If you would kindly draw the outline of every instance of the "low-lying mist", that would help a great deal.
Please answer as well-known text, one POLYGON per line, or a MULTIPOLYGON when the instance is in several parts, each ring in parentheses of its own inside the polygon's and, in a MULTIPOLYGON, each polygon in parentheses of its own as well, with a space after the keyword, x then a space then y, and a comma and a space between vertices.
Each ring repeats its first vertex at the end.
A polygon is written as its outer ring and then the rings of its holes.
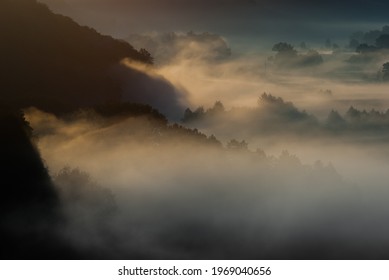
MULTIPOLYGON (((335 165, 327 161, 322 162, 319 157, 311 161, 303 161, 291 152, 280 150, 275 154, 248 146, 246 142, 233 140, 223 146, 213 137, 207 137, 196 130, 189 130, 183 127, 155 120, 149 116, 105 117, 91 109, 60 119, 35 109, 28 109, 25 113, 37 137, 37 144, 60 194, 67 221, 62 231, 63 235, 80 249, 95 257, 114 258, 233 258, 270 258, 274 259, 319 258, 386 258, 389 244, 387 239, 389 228, 385 225, 389 209, 386 202, 389 194, 382 177, 363 178, 364 174, 355 168, 355 178, 344 178, 335 165)), ((355 158, 350 157, 360 146, 354 148, 340 142, 332 151, 353 167, 355 158)), ((329 148, 323 140, 323 149, 314 155, 324 155, 329 148)), ((303 138, 298 145, 304 153, 305 143, 303 138)), ((370 160, 365 152, 363 159, 366 163, 370 160)))
POLYGON ((304 42, 300 45, 274 42, 274 49, 264 49, 260 44, 250 52, 241 53, 229 47, 228 39, 215 34, 190 32, 186 33, 175 33, 139 35, 132 35, 127 39, 136 46, 148 45, 155 58, 156 67, 154 71, 185 92, 184 103, 188 105, 194 119, 187 118, 188 114, 183 111, 182 116, 185 126, 196 128, 209 135, 213 134, 225 144, 232 139, 245 140, 254 151, 258 146, 272 154, 276 154, 285 149, 290 150, 306 162, 313 162, 318 159, 333 163, 350 179, 358 173, 366 170, 372 174, 382 173, 384 177, 387 159, 385 148, 387 141, 387 111, 389 104, 387 93, 387 84, 383 79, 382 65, 387 59, 387 49, 380 49, 369 52, 355 52, 353 48, 341 46, 327 40, 326 45, 317 45, 304 42), (260 101, 265 91, 269 97, 282 98, 282 104, 268 106, 260 101), (224 112, 218 113, 214 105, 221 101, 224 112), (207 110, 211 111, 204 118, 196 116, 207 110), (374 164, 366 159, 373 158, 378 161, 374 164), (289 101, 295 104, 288 107, 289 101), (357 162, 359 167, 355 168, 357 162))
POLYGON ((228 39, 216 34, 191 32, 185 33, 171 33, 133 34, 126 39, 136 47, 147 46, 155 60, 153 75, 157 74, 163 77, 184 93, 181 102, 192 108, 201 106, 208 107, 212 106, 215 101, 222 101, 225 107, 256 106, 256 100, 263 92, 267 92, 298 104, 302 108, 323 118, 332 109, 345 112, 350 106, 361 106, 358 108, 369 110, 373 108, 383 110, 389 107, 389 103, 386 94, 386 85, 383 81, 382 65, 387 61, 388 53, 386 49, 369 53, 358 53, 351 49, 336 45, 332 46, 311 45, 303 41, 302 46, 283 43, 273 42, 273 49, 262 47, 270 44, 266 41, 242 53, 239 49, 234 49, 229 46, 228 39))

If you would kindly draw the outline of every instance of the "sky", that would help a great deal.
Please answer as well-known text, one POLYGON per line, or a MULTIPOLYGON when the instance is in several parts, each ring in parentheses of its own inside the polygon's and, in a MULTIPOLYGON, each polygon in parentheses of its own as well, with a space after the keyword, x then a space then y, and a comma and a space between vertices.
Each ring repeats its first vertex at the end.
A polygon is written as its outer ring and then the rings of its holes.
POLYGON ((296 1, 276 0, 215 0, 211 1, 201 0, 81 0, 40 0, 48 5, 55 11, 72 17, 80 23, 94 27, 101 32, 121 38, 133 33, 182 31, 213 32, 236 41, 243 40, 255 44, 267 39, 278 40, 323 41, 327 38, 339 40, 360 29, 365 29, 369 30, 384 25, 389 4, 384 1, 349 0, 345 1, 324 0, 314 1, 300 0, 296 1))

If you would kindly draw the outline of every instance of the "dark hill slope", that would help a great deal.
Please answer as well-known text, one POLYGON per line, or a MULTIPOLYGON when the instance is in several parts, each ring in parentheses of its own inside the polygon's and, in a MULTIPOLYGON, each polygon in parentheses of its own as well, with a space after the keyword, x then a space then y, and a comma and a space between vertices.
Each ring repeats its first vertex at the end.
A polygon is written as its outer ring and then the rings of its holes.
POLYGON ((101 35, 91 28, 82 27, 69 18, 52 13, 45 5, 38 3, 34 0, 0 0, 0 96, 0 103, 7 104, 12 108, 19 108, 33 105, 45 110, 59 113, 75 109, 80 106, 91 105, 107 101, 119 100, 120 96, 120 85, 111 78, 110 71, 120 60, 127 57, 134 60, 151 63, 152 59, 146 51, 139 52, 126 42, 116 40, 108 36, 101 35))
POLYGON ((63 221, 63 217, 60 210, 60 201, 46 169, 35 147, 31 142, 31 129, 21 114, 17 114, 0 109, 0 129, 2 133, 0 140, 0 174, 1 184, 0 207, 0 239, 3 245, 0 251, 0 259, 51 259, 78 258, 82 256, 67 242, 59 235, 59 228, 63 221))

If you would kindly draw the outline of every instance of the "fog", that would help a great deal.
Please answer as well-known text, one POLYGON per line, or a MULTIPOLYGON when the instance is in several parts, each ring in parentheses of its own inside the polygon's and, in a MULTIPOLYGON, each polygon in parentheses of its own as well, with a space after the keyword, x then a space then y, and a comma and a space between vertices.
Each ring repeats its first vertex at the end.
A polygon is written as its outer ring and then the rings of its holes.
MULTIPOLYGON (((122 101, 149 104, 168 118, 148 109, 148 113, 126 114, 122 112, 105 115, 95 108, 82 109, 72 114, 58 117, 31 107, 25 110, 25 116, 33 129, 37 146, 60 196, 62 209, 66 218, 61 234, 89 258, 220 259, 317 259, 388 258, 388 229, 386 221, 389 210, 387 189, 389 156, 387 151, 389 118, 386 75, 382 68, 388 57, 388 49, 371 46, 374 50, 358 52, 346 44, 353 24, 362 21, 361 2, 357 2, 353 16, 341 18, 340 11, 349 5, 342 4, 334 15, 338 23, 315 38, 313 29, 325 26, 326 17, 314 18, 319 10, 304 1, 297 6, 280 1, 268 5, 262 12, 260 1, 228 1, 221 9, 221 16, 210 18, 223 2, 188 1, 190 9, 178 1, 146 2, 159 8, 158 12, 135 0, 131 6, 121 1, 57 1, 59 11, 68 4, 68 12, 81 22, 87 23, 114 36, 124 38, 138 49, 147 48, 154 59, 154 66, 143 65, 125 58, 113 73, 122 83, 122 101), (307 12, 307 17, 284 30, 296 17, 298 11, 307 12), (310 33, 297 27, 315 21, 310 33), (135 27, 140 18, 151 14, 150 21, 135 27), (267 28, 274 14, 284 18, 267 28), (271 15, 258 21, 252 19, 267 12, 271 15), (250 45, 245 38, 253 38, 259 46, 250 45), (205 22, 197 21, 205 8, 205 22), (241 20, 232 28, 233 19, 241 20), (169 21, 165 16, 174 15, 169 21)), ((319 5, 328 17, 332 1, 319 5)))
POLYGON ((350 106, 368 110, 375 109, 385 111, 388 107, 388 99, 386 93, 386 84, 382 82, 382 66, 387 58, 387 51, 379 52, 369 55, 359 54, 351 50, 340 47, 336 49, 327 46, 306 42, 304 50, 297 44, 292 44, 297 53, 296 57, 279 57, 276 51, 272 51, 272 46, 278 42, 274 41, 271 47, 265 47, 266 43, 260 44, 256 51, 241 52, 231 47, 228 38, 212 33, 178 33, 170 32, 166 33, 134 34, 126 38, 137 48, 145 47, 150 50, 155 59, 155 66, 151 75, 159 74, 186 94, 181 99, 182 103, 193 109, 200 106, 211 107, 215 101, 222 101, 227 108, 240 107, 255 107, 259 96, 264 92, 270 93, 276 96, 295 103, 298 107, 316 115, 320 118, 326 118, 330 110, 346 111, 350 106), (318 63, 315 59, 321 59, 318 63))
POLYGON ((223 258, 273 258, 277 259, 320 258, 382 258, 387 256, 387 240, 388 228, 385 221, 389 210, 386 202, 389 194, 385 184, 387 175, 373 176, 387 167, 388 160, 383 160, 367 149, 360 151, 361 146, 340 141, 335 145, 327 145, 326 140, 319 140, 315 149, 311 150, 304 137, 299 137, 299 142, 283 136, 282 144, 272 151, 258 149, 239 141, 231 141, 223 147, 185 137, 180 129, 158 124, 146 117, 105 118, 92 111, 83 111, 61 119, 32 108, 24 112, 38 137, 37 144, 40 152, 47 165, 62 200, 63 210, 68 219, 61 233, 82 251, 90 253, 89 257, 120 258, 223 258), (354 176, 343 176, 336 164, 346 164, 354 176), (316 156, 315 160, 301 160, 295 152, 316 156), (278 149, 283 145, 291 147, 290 151, 278 149), (336 154, 332 163, 326 160, 336 154))

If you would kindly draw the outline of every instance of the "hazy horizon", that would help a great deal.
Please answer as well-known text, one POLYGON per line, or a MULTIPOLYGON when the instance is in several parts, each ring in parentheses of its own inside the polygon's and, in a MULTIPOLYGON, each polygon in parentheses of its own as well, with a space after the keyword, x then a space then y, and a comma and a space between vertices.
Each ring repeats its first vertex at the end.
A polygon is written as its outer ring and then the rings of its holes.
POLYGON ((379 28, 386 24, 386 15, 384 11, 388 6, 380 1, 344 1, 340 2, 332 1, 280 1, 230 0, 202 1, 187 0, 183 1, 167 0, 133 0, 129 1, 121 0, 110 1, 106 0, 84 0, 80 1, 66 0, 41 0, 56 12, 70 16, 80 23, 94 28, 103 33, 111 35, 117 38, 124 38, 133 33, 168 32, 208 32, 220 34, 232 42, 233 47, 253 50, 271 45, 279 41, 290 41, 295 44, 305 41, 316 45, 323 44, 327 38, 335 41, 342 46, 346 43, 350 34, 359 30, 366 31, 379 28))

